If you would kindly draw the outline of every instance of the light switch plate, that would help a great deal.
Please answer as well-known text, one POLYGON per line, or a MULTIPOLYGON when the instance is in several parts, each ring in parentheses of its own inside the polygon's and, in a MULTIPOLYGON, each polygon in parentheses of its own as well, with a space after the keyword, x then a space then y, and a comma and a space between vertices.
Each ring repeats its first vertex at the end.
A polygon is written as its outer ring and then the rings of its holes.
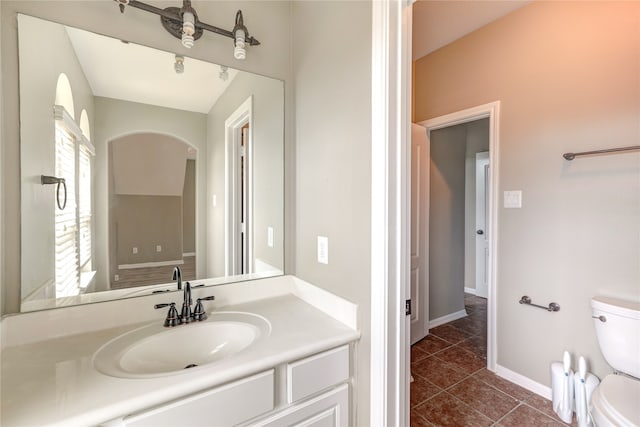
POLYGON ((328 264, 328 237, 322 236, 317 236, 317 257, 318 263, 324 264, 328 264))
POLYGON ((522 208, 522 191, 518 190, 516 191, 504 191, 504 208, 522 208))
POLYGON ((137 247, 133 247, 132 249, 132 253, 135 254, 139 253, 138 252, 138 248, 137 247))
POLYGON ((274 231, 273 227, 269 226, 267 229, 267 246, 273 248, 274 246, 274 231))
POLYGON ((162 250, 162 246, 160 245, 156 245, 156 252, 161 252, 162 250))

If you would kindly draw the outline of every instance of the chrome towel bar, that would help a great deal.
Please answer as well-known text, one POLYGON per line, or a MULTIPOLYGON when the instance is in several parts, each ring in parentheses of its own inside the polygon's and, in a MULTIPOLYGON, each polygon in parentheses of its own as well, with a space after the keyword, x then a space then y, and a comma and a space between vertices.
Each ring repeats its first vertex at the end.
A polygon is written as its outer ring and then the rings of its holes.
POLYGON ((608 149, 597 150, 574 153, 564 153, 563 156, 568 161, 574 160, 574 158, 578 156, 589 155, 603 154, 620 152, 627 151, 631 151, 640 150, 640 145, 635 145, 637 146, 632 146, 616 148, 608 149))
POLYGON ((544 306, 532 303, 530 297, 526 296, 522 296, 520 300, 519 301, 520 304, 524 304, 544 309, 550 312, 556 312, 560 310, 560 305, 554 302, 551 302, 548 306, 544 306))

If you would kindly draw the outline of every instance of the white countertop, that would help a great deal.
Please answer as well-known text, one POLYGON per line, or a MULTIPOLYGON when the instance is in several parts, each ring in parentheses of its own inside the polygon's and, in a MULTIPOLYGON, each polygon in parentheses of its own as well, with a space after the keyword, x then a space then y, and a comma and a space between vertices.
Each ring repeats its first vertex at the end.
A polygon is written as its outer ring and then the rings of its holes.
POLYGON ((2 402, 0 420, 1 426, 28 425, 95 425, 149 407, 265 370, 285 362, 294 360, 356 340, 360 336, 356 330, 334 319, 292 293, 218 308, 214 311, 239 311, 257 314, 269 320, 272 329, 269 338, 256 344, 228 359, 191 369, 180 374, 150 379, 126 379, 107 376, 95 370, 91 360, 96 350, 110 339, 150 322, 138 323, 9 347, 2 351, 2 402))

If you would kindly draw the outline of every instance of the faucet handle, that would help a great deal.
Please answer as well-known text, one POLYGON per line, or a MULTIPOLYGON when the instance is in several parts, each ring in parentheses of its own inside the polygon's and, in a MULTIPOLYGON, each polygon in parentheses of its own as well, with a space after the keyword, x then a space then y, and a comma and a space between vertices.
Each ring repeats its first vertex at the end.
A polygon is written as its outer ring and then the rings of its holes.
POLYGON ((154 305, 154 309, 164 308, 168 306, 170 307, 164 322, 164 327, 172 327, 180 325, 182 322, 179 316, 174 302, 170 303, 163 303, 154 305))
POLYGON ((202 302, 204 300, 214 300, 216 296, 206 296, 208 297, 198 298, 197 301, 193 315, 195 321, 203 321, 207 319, 207 315, 204 309, 202 302))

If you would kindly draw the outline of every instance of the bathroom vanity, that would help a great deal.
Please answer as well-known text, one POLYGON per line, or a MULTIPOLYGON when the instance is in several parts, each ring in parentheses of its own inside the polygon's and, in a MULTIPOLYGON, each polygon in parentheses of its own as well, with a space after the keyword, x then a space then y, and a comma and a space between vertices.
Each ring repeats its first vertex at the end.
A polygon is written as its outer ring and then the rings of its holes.
MULTIPOLYGON (((291 276, 284 276, 239 284, 198 289, 194 297, 215 294, 217 299, 206 307, 211 316, 207 321, 158 330, 164 319, 165 310, 153 310, 153 304, 166 300, 168 295, 157 295, 94 305, 92 312, 100 318, 85 322, 90 330, 79 331, 72 312, 63 321, 59 312, 71 309, 45 311, 3 318, 2 389, 2 409, 0 422, 3 426, 26 425, 184 426, 193 425, 229 426, 322 425, 352 425, 350 405, 356 384, 353 363, 358 338, 356 306, 291 276), (159 341, 164 346, 175 339, 176 345, 167 345, 161 359, 170 364, 186 353, 200 350, 187 344, 199 339, 199 329, 211 335, 210 324, 242 324, 247 316, 256 319, 256 338, 243 348, 215 360, 187 369, 171 370, 149 355, 150 364, 124 361, 132 348, 142 348, 136 357, 144 359, 144 352, 154 348, 147 343, 160 336, 168 341, 159 341), (137 318, 135 323, 122 324, 122 313, 137 313, 154 318, 137 318), (108 351, 130 337, 134 344, 108 351), (67 324, 71 333, 49 332, 67 324), (113 361, 114 370, 110 370, 109 363, 96 363, 101 358, 113 361), (24 338, 31 329, 36 337, 24 338)), ((243 335, 235 328, 232 335, 243 335)))

